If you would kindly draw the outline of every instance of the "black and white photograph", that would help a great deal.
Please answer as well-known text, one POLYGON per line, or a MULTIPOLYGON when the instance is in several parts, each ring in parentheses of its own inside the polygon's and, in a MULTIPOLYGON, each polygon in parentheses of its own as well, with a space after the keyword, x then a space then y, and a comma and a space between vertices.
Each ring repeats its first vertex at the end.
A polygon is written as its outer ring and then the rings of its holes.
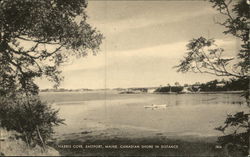
POLYGON ((250 0, 245 0, 0 0, 0 156, 78 156, 145 157, 250 157, 250 85, 249 81, 250 75, 250 42, 249 38, 250 22, 250 0))

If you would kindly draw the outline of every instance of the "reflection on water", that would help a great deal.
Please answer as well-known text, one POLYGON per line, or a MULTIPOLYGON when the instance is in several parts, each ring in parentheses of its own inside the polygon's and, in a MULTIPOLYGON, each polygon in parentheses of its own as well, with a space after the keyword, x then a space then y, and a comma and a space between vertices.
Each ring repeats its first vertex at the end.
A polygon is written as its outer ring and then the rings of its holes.
POLYGON ((222 134, 214 129, 223 123, 226 117, 225 115, 248 109, 243 105, 238 105, 244 103, 244 98, 240 97, 240 94, 173 94, 169 95, 149 94, 144 94, 124 95, 113 93, 40 93, 43 99, 54 103, 54 106, 60 109, 60 116, 66 119, 66 126, 60 126, 57 130, 58 134, 79 132, 83 130, 92 130, 105 129, 109 127, 118 128, 122 128, 127 127, 144 130, 149 130, 178 135, 218 136, 222 134), (145 108, 145 106, 153 104, 166 104, 168 107, 153 109, 145 108))

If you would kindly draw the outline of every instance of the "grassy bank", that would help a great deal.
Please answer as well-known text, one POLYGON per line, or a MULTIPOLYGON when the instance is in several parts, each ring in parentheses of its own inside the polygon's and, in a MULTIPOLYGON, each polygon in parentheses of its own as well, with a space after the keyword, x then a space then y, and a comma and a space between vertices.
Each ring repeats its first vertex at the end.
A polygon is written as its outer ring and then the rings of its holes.
POLYGON ((41 147, 37 145, 33 147, 30 147, 21 139, 19 134, 13 131, 8 131, 2 128, 0 128, 0 156, 58 156, 60 155, 58 151, 57 151, 53 148, 48 146, 48 147, 45 148, 45 150, 41 147))

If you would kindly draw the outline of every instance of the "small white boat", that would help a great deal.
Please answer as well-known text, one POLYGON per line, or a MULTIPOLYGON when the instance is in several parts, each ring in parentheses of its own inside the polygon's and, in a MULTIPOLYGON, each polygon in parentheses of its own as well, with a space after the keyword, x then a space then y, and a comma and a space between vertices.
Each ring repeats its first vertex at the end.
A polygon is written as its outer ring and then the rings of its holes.
POLYGON ((163 109, 168 107, 170 105, 164 104, 157 105, 153 104, 152 105, 144 106, 144 108, 149 108, 154 109, 159 108, 157 109, 163 108, 163 109))

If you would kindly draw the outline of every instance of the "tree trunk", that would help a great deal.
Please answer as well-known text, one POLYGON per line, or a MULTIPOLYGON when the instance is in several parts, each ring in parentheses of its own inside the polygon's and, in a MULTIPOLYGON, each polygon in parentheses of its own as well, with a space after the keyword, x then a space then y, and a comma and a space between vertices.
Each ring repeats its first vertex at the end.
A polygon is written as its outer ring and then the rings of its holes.
MULTIPOLYGON (((248 140, 249 140, 248 143, 248 157, 250 157, 250 130, 248 130, 248 140)), ((250 113, 248 116, 248 125, 250 124, 250 113)), ((250 126, 248 126, 248 128, 249 129, 250 126)))
POLYGON ((42 144, 43 149, 45 152, 45 144, 43 139, 40 133, 38 126, 36 126, 36 128, 37 134, 42 144))

